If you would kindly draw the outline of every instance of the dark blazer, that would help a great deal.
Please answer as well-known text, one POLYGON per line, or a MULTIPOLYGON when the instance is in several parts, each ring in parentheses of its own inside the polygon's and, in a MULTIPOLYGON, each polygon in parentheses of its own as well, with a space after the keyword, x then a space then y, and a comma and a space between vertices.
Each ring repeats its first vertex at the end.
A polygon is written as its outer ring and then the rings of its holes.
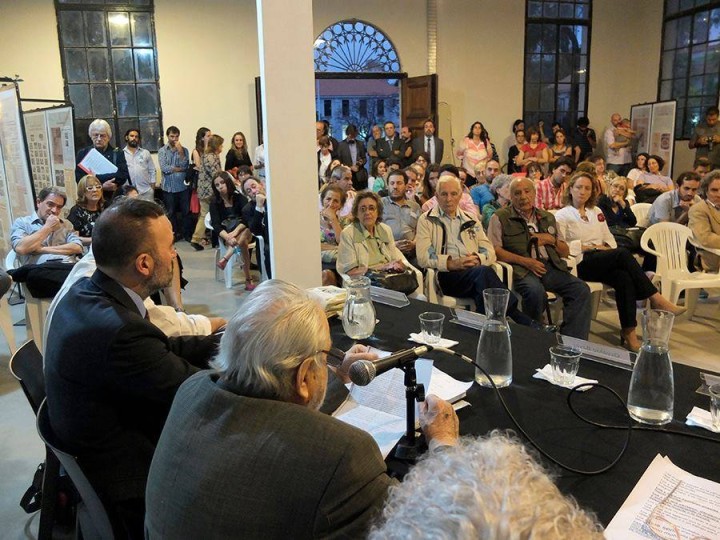
MULTIPOLYGON (((119 188, 129 180, 129 173, 124 152, 121 148, 114 148, 109 144, 104 152, 100 152, 103 156, 114 164, 119 170, 113 174, 106 174, 96 175, 101 183, 114 178, 114 182, 119 188)), ((89 174, 78 166, 94 146, 91 145, 80 150, 76 156, 75 178, 77 183, 84 176, 89 174)))
MULTIPOLYGON (((413 156, 413 160, 415 160, 419 154, 425 151, 425 135, 424 135, 413 138, 412 142, 413 156)), ((432 163, 441 164, 444 151, 444 141, 436 136, 433 136, 435 147, 435 159, 432 163)))
POLYGON ((404 148, 403 141, 397 133, 391 142, 387 141, 384 137, 376 140, 375 147, 379 158, 383 159, 387 159, 391 157, 396 157, 402 161, 404 159, 403 152, 404 148))
MULTIPOLYGON (((367 160, 367 155, 364 143, 356 139, 355 144, 357 147, 356 160, 359 164, 359 170, 352 173, 353 188, 358 191, 367 188, 368 178, 368 173, 365 168, 365 164, 367 160)), ((344 166, 352 167, 355 163, 352 160, 350 149, 350 145, 346 139, 339 143, 338 152, 338 158, 344 166)))
POLYGON ((106 500, 117 501, 143 497, 151 459, 175 393, 182 382, 206 364, 216 351, 218 338, 214 336, 169 338, 141 315, 136 305, 120 284, 98 269, 91 278, 83 279, 74 284, 56 307, 47 336, 45 364, 48 410, 53 429, 67 450, 77 454, 80 463, 93 485, 106 500))
POLYGON ((382 507, 390 481, 378 447, 369 434, 331 417, 292 403, 239 395, 218 382, 218 374, 206 372, 191 377, 178 391, 152 462, 146 497, 146 529, 148 539, 209 539, 241 538, 246 539, 365 538, 368 525, 382 507))

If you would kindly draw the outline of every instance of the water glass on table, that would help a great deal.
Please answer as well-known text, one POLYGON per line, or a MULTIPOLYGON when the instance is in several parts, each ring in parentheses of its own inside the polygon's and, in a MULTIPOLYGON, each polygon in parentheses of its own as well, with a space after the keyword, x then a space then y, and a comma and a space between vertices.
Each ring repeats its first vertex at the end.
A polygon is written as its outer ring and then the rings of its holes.
POLYGON ((427 345, 433 345, 439 343, 441 338, 445 315, 437 312, 424 312, 419 315, 422 339, 427 345))
POLYGON ((549 349, 551 360, 551 364, 553 379, 555 383, 565 386, 572 385, 578 371, 581 352, 579 349, 566 346, 554 346, 549 349))
POLYGON ((712 427, 717 430, 720 430, 720 384, 714 384, 709 387, 710 401, 710 408, 712 423, 712 427))

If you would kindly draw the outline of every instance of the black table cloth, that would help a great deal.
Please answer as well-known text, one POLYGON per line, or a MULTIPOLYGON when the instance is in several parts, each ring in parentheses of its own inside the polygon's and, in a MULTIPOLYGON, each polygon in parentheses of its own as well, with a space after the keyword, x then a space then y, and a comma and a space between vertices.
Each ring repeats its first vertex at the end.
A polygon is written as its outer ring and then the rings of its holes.
MULTIPOLYGON (((701 382, 698 369, 673 363, 675 386, 674 421, 656 431, 633 429, 628 450, 616 466, 601 475, 585 476, 569 472, 540 457, 556 476, 558 486, 564 493, 574 496, 584 508, 595 512, 606 526, 657 454, 668 456, 673 463, 692 474, 720 483, 720 435, 684 425, 685 418, 694 405, 709 409, 709 397, 695 393, 701 382), (671 433, 671 430, 709 437, 711 442, 671 433)), ((596 470, 608 465, 622 448, 626 437, 625 430, 602 429, 583 422, 574 415, 567 405, 568 390, 531 377, 537 369, 550 362, 548 349, 556 343, 555 336, 511 323, 513 362, 513 383, 500 391, 510 410, 521 425, 543 450, 565 464, 580 470, 596 470)), ((399 309, 375 303, 379 321, 371 338, 360 342, 385 350, 394 351, 412 346, 408 339, 410 332, 419 332, 418 315, 425 311, 438 311, 446 314, 443 337, 460 342, 452 349, 474 359, 480 331, 451 323, 452 311, 442 306, 411 300, 410 306, 399 309)), ((516 429, 500 403, 494 389, 481 387, 476 384, 469 389, 466 399, 473 405, 459 411, 461 435, 483 435, 495 429, 516 429)), ((627 424, 626 410, 607 391, 596 388, 574 396, 573 402, 579 412, 602 423, 619 425, 627 424)), ((597 380, 613 389, 626 401, 631 372, 581 358, 578 376, 597 380)), ((428 357, 435 360, 435 366, 460 380, 469 381, 474 378, 474 367, 455 357, 434 351, 428 357)), ((347 350, 354 342, 344 335, 340 320, 334 319, 331 324, 334 345, 347 350)))

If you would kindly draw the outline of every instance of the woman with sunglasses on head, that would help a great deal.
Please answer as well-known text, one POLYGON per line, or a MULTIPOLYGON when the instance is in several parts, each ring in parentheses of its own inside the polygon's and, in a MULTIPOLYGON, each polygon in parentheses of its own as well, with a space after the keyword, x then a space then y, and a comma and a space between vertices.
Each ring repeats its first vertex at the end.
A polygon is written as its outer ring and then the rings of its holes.
POLYGON ((621 345, 632 351, 638 352, 641 344, 636 333, 636 301, 649 299, 652 308, 669 311, 677 315, 683 313, 685 309, 674 304, 663 297, 649 280, 630 252, 623 248, 618 248, 616 241, 608 227, 607 221, 602 211, 596 204, 600 194, 597 183, 590 173, 576 172, 571 178, 564 197, 566 206, 557 212, 555 216, 558 228, 558 238, 569 244, 571 254, 578 256, 582 253, 582 260, 577 266, 578 277, 586 281, 601 282, 614 288, 621 329, 621 345))
POLYGON ((70 210, 68 217, 84 246, 91 245, 92 233, 95 222, 104 208, 105 204, 101 181, 96 176, 90 175, 86 175, 79 180, 78 187, 78 197, 77 202, 70 210))

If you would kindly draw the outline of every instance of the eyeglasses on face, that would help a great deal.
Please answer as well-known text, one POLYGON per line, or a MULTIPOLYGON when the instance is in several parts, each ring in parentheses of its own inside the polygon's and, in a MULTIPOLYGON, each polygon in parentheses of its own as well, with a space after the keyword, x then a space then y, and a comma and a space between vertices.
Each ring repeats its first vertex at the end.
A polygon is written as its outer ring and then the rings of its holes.
POLYGON ((345 357, 345 353, 337 347, 332 347, 328 350, 324 350, 318 351, 326 354, 328 366, 329 365, 337 368, 341 366, 343 362, 345 357))

